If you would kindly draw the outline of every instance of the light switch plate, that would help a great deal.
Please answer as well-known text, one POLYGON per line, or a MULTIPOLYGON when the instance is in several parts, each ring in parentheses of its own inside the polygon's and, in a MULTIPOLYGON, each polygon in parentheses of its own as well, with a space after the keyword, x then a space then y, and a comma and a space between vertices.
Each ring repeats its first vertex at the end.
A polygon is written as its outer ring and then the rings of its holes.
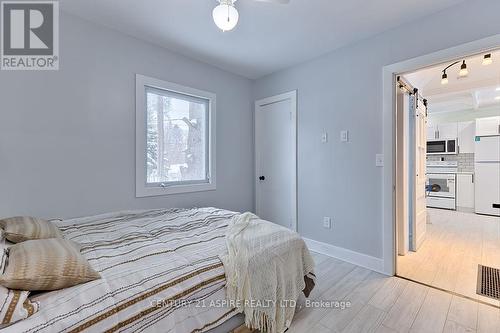
POLYGON ((376 154, 376 166, 379 167, 383 167, 384 165, 384 155, 382 154, 376 154))
POLYGON ((328 141, 328 134, 327 132, 323 132, 322 134, 321 141, 323 143, 327 143, 328 141))
POLYGON ((340 138, 341 142, 348 142, 349 140, 349 132, 346 130, 342 130, 340 133, 340 138))
POLYGON ((331 227, 331 218, 329 217, 324 217, 323 220, 323 227, 327 229, 330 229, 331 227))

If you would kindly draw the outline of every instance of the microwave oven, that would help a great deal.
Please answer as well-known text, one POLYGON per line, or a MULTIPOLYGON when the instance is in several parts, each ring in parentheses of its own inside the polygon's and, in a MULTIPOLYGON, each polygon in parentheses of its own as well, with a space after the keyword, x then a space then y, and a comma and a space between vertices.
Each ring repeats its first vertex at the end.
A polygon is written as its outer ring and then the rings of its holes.
POLYGON ((447 154, 449 155, 458 153, 458 150, 457 139, 437 139, 433 140, 428 140, 427 143, 427 155, 447 154))

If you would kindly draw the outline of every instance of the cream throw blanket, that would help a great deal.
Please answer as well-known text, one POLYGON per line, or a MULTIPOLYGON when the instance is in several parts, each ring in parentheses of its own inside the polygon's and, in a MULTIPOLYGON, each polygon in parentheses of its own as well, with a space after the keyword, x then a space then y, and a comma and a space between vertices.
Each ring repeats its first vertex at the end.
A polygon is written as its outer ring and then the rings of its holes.
POLYGON ((290 326, 295 310, 295 303, 305 287, 304 277, 307 276, 314 279, 314 262, 303 239, 295 232, 273 223, 262 220, 252 213, 244 213, 233 218, 226 233, 226 238, 228 254, 221 257, 226 272, 227 288, 227 297, 230 304, 245 314, 245 323, 247 327, 269 333, 282 333, 290 326))

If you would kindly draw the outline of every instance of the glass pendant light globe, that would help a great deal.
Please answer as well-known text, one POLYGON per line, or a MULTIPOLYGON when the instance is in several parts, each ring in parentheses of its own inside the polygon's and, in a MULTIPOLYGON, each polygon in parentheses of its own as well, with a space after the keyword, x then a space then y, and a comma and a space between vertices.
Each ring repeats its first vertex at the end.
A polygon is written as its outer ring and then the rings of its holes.
POLYGON ((218 6, 214 8, 213 13, 213 19, 216 25, 223 31, 229 31, 233 29, 237 25, 239 17, 239 13, 238 12, 231 2, 226 2, 222 1, 218 6))

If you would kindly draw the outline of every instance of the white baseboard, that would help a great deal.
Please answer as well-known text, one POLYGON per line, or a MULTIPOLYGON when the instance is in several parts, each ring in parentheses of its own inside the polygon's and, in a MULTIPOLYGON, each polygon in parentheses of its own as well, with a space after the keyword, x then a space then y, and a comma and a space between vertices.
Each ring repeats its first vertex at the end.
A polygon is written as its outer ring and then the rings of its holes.
POLYGON ((364 254, 329 244, 305 238, 304 239, 309 249, 309 250, 357 265, 383 274, 387 274, 384 270, 384 263, 383 259, 374 257, 364 254))

